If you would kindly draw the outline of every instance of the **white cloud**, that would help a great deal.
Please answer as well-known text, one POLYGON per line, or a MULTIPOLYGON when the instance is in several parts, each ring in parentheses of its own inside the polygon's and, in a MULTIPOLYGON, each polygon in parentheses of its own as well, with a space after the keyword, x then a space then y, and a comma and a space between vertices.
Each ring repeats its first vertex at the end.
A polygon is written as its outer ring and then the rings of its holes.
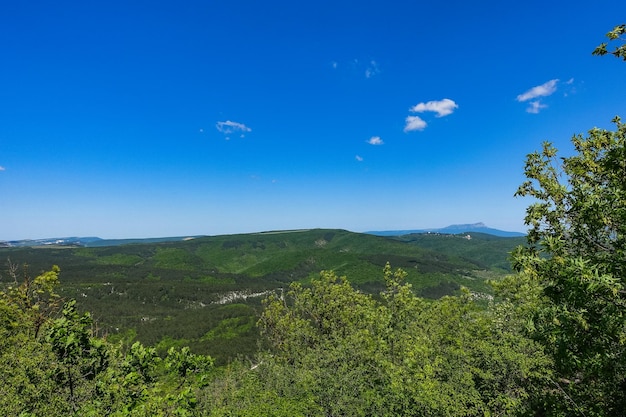
POLYGON ((333 62, 332 60, 331 65, 333 69, 337 69, 338 67, 338 62, 334 61, 333 62))
POLYGON ((517 96, 516 100, 520 102, 524 102, 538 97, 543 97, 548 96, 554 93, 557 89, 557 84, 559 81, 559 79, 553 79, 541 85, 532 88, 522 94, 517 96))
POLYGON ((216 129, 220 132, 226 135, 237 132, 241 132, 241 137, 244 137, 244 132, 251 132, 251 129, 244 124, 228 120, 226 121, 218 121, 216 124, 216 129))
POLYGON ((569 80, 565 82, 567 85, 571 85, 574 81, 574 78, 570 78, 569 80))
POLYGON ((409 109, 411 112, 422 113, 428 111, 437 113, 437 117, 441 117, 446 116, 452 113, 458 106, 453 100, 445 98, 445 99, 438 101, 431 101, 424 103, 419 103, 409 109))
POLYGON ((548 106, 540 102, 540 100, 535 100, 537 101, 533 101, 529 102, 529 105, 526 110, 528 113, 535 114, 539 113, 541 109, 547 108, 548 106))
POLYGON ((7 169, 5 167, 1 166, 0 167, 0 171, 4 171, 7 169))
POLYGON ((366 142, 369 143, 371 145, 383 145, 384 143, 382 139, 378 136, 373 136, 366 142))
POLYGON ((363 161, 363 157, 359 156, 360 155, 356 155, 355 158, 358 162, 362 162, 363 161))
POLYGON ((404 132, 417 131, 415 130, 419 131, 424 130, 427 125, 427 123, 419 117, 417 116, 408 116, 405 120, 406 123, 404 128, 404 132))

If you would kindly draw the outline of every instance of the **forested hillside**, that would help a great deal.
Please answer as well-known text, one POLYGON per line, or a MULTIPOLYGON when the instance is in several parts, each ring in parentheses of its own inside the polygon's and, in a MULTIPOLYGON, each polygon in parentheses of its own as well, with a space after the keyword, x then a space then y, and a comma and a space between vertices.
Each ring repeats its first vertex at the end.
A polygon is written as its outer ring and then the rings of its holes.
POLYGON ((421 233, 423 234, 410 234, 397 237, 398 240, 427 249, 466 260, 475 264, 477 268, 511 272, 510 254, 514 248, 527 242, 525 237, 513 237, 507 238, 481 233, 443 234, 421 233))
POLYGON ((207 237, 177 242, 138 244, 95 248, 69 247, 3 248, 0 256, 19 266, 27 264, 31 273, 38 273, 54 265, 61 265, 59 294, 68 299, 76 299, 79 312, 89 311, 96 321, 100 332, 114 338, 137 339, 164 352, 171 346, 190 346, 195 353, 211 353, 221 364, 240 355, 252 355, 256 351, 258 334, 255 324, 262 309, 261 301, 271 293, 286 290, 291 282, 309 283, 322 270, 331 270, 350 277, 355 286, 366 292, 376 294, 385 288, 380 272, 387 262, 407 270, 407 280, 418 294, 433 299, 446 295, 458 294, 462 285, 479 294, 492 294, 485 280, 502 276, 501 265, 506 264, 508 255, 518 244, 519 240, 478 235, 473 239, 451 235, 428 235, 421 244, 413 234, 405 243, 401 238, 386 238, 337 230, 307 230, 207 237), (486 247, 495 238, 500 245, 486 247))

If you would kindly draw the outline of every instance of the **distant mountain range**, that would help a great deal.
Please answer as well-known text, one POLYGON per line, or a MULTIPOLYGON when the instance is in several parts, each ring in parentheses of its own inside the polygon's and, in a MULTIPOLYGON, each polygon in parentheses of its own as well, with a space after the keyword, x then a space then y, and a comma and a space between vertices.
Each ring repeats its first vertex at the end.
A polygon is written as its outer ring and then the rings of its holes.
POLYGON ((60 247, 64 246, 71 247, 93 247, 116 246, 125 244, 142 243, 144 244, 166 242, 173 242, 189 240, 202 236, 193 236, 189 237, 172 237, 154 238, 132 239, 102 239, 98 237, 71 237, 57 238, 31 239, 8 241, 0 241, 0 247, 42 247, 49 246, 60 247))
MULTIPOLYGON (((194 239, 202 236, 190 236, 186 237, 175 237, 124 239, 102 239, 98 237, 72 237, 56 238, 30 239, 7 241, 0 241, 0 247, 26 247, 51 246, 60 247, 64 246, 71 247, 92 247, 115 246, 126 244, 141 243, 145 243, 174 242, 194 239)), ((367 234, 381 236, 400 236, 412 234, 431 233, 445 234, 478 233, 488 234, 500 237, 516 237, 525 236, 524 233, 504 231, 487 227, 484 223, 451 225, 443 228, 433 229, 396 230, 380 231, 374 231, 364 232, 367 234)))
POLYGON ((525 233, 505 231, 487 227, 483 222, 478 222, 480 223, 451 225, 443 228, 433 229, 394 230, 384 231, 370 231, 365 233, 380 236, 399 236, 413 234, 431 233, 446 234, 479 233, 483 233, 501 237, 518 237, 525 236, 525 233))

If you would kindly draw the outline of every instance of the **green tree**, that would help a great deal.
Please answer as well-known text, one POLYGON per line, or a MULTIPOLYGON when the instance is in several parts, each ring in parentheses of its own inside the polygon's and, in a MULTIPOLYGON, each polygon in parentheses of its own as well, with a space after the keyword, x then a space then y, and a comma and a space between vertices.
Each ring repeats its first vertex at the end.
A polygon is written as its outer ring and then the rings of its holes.
POLYGON ((50 365, 55 362, 54 355, 45 343, 45 330, 58 311, 61 298, 55 292, 58 281, 59 268, 55 266, 32 279, 26 266, 20 267, 8 261, 7 282, 3 282, 4 289, 0 291, 0 379, 2 383, 0 389, 0 415, 55 415, 57 410, 68 410, 65 399, 57 395, 57 385, 50 375, 50 365))
POLYGON ((187 346, 180 349, 171 348, 163 359, 158 355, 156 348, 142 346, 140 342, 136 342, 126 350, 122 346, 114 347, 109 345, 109 365, 105 371, 98 374, 96 381, 96 389, 90 401, 81 401, 81 408, 77 411, 78 415, 105 415, 145 417, 150 416, 189 416, 201 414, 198 397, 213 378, 213 360, 209 356, 192 354, 187 346))
POLYGON ((310 288, 295 283, 285 297, 270 297, 260 322, 262 332, 268 339, 272 352, 259 367, 267 380, 275 381, 273 390, 283 397, 293 398, 297 395, 313 402, 308 415, 373 415, 436 416, 455 415, 478 416, 493 414, 504 415, 525 415, 531 408, 535 383, 544 379, 549 362, 536 343, 524 337, 507 323, 506 308, 485 309, 474 302, 470 293, 429 302, 414 295, 410 285, 403 282, 405 274, 402 270, 393 271, 388 264, 384 270, 386 289, 378 299, 352 288, 345 277, 337 277, 333 272, 322 272, 319 279, 313 280, 310 288))
POLYGON ((276 364, 281 366, 287 378, 282 378, 281 385, 275 388, 290 396, 300 395, 297 391, 310 394, 322 413, 326 415, 364 415, 378 401, 376 387, 382 377, 375 363, 377 357, 382 350, 374 336, 380 332, 381 323, 375 315, 376 305, 371 296, 358 292, 350 285, 345 277, 339 277, 331 271, 325 271, 307 287, 294 283, 284 299, 275 296, 270 298, 260 320, 261 330, 268 340, 273 351, 276 364))
POLYGON ((44 271, 33 279, 30 275, 27 265, 22 265, 20 274, 20 267, 9 260, 7 264, 9 282, 5 291, 0 291, 0 296, 5 304, 9 305, 24 315, 22 323, 28 326, 27 332, 35 339, 40 336, 40 331, 60 309, 62 301, 56 291, 59 284, 59 277, 60 269, 56 264, 48 271, 44 271))
POLYGON ((67 415, 88 416, 180 416, 199 415, 197 396, 211 379, 212 359, 207 356, 193 354, 188 348, 171 349, 163 359, 159 357, 154 348, 147 348, 136 342, 129 349, 121 345, 114 345, 94 334, 92 319, 88 313, 78 313, 75 300, 70 300, 62 305, 55 289, 59 284, 57 266, 33 278, 28 275, 27 267, 22 270, 9 263, 9 281, 0 292, 0 404, 0 415, 17 416, 67 415))
MULTIPOLYGON (((608 52, 618 58, 622 58, 626 62, 626 43, 616 46, 614 50, 610 52, 607 49, 608 43, 602 43, 593 51, 593 55, 597 55, 601 56, 606 55, 608 52)), ((606 36, 610 42, 624 40, 623 35, 626 35, 626 24, 622 24, 617 26, 611 31, 606 34, 606 36)))
POLYGON ((82 403, 94 395, 92 391, 95 387, 95 377, 108 367, 108 350, 103 340, 92 336, 92 317, 87 313, 80 315, 77 310, 75 300, 69 300, 63 307, 62 316, 51 323, 47 337, 47 341, 56 358, 57 366, 55 378, 62 391, 67 391, 68 402, 76 412, 82 403))
POLYGON ((526 181, 515 195, 532 197, 536 201, 527 208, 525 221, 530 227, 527 247, 517 249, 513 256, 515 268, 520 272, 520 279, 539 289, 541 302, 531 318, 530 333, 543 343, 554 358, 558 379, 553 382, 556 388, 552 399, 556 410, 565 414, 604 415, 622 415, 626 405, 626 294, 624 287, 626 275, 626 127, 617 116, 613 121, 616 127, 614 131, 596 128, 589 131, 588 136, 576 135, 572 140, 576 152, 573 156, 558 158, 556 149, 549 143, 544 143, 542 151, 528 155, 525 168, 526 181))

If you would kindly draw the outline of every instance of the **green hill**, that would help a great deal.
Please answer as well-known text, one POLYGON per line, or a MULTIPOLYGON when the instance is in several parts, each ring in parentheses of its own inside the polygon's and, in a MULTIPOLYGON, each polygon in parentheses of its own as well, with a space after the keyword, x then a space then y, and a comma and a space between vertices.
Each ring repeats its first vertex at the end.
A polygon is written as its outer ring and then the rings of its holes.
POLYGON ((382 269, 386 262, 406 270, 416 292, 422 296, 435 298, 458 291, 461 285, 481 293, 490 292, 485 280, 502 273, 506 257, 502 250, 502 241, 491 241, 486 238, 467 240, 457 238, 421 236, 414 235, 390 238, 350 232, 343 230, 313 229, 204 237, 183 241, 133 244, 105 247, 78 247, 0 248, 0 257, 8 258, 15 264, 29 264, 32 276, 54 264, 61 266, 62 296, 76 299, 80 308, 93 314, 98 323, 100 331, 114 338, 137 338, 143 342, 165 349, 172 345, 187 345, 196 351, 208 353, 222 361, 239 354, 251 354, 257 348, 256 318, 269 291, 285 291, 292 280, 307 283, 322 270, 333 270, 340 275, 345 275, 362 291, 377 293, 383 288, 382 269))
POLYGON ((501 237, 490 234, 475 232, 470 233, 466 232, 461 234, 450 234, 430 233, 410 234, 394 237, 399 241, 459 258, 475 264, 479 269, 495 269, 510 272, 509 254, 518 246, 526 244, 526 237, 501 237))

